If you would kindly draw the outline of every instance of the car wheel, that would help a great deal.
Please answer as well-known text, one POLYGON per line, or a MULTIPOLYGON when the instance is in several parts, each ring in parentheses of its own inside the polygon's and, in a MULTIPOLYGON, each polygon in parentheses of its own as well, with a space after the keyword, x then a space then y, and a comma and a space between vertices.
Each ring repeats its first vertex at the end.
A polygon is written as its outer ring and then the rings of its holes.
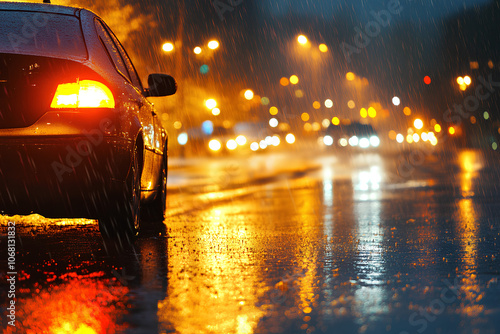
POLYGON ((109 209, 99 220, 99 226, 102 236, 106 239, 112 239, 118 242, 116 249, 122 249, 133 243, 134 237, 138 234, 140 226, 140 198, 141 172, 139 162, 137 146, 134 150, 132 157, 132 167, 124 187, 123 195, 119 197, 109 209))
POLYGON ((162 161, 160 180, 160 191, 157 195, 155 199, 148 205, 148 219, 156 226, 161 226, 165 218, 166 207, 167 187, 167 182, 168 164, 165 158, 162 161))

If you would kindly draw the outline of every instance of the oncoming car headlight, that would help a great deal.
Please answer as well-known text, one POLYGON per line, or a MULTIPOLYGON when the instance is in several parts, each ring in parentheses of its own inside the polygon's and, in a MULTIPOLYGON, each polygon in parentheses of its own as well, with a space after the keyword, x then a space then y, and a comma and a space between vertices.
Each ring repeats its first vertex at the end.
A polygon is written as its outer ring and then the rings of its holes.
POLYGON ((220 141, 216 139, 212 139, 209 143, 209 146, 210 150, 214 151, 218 151, 220 150, 222 146, 220 141))
POLYGON ((380 140, 378 136, 371 136, 370 139, 370 145, 373 147, 379 147, 380 143, 380 140))

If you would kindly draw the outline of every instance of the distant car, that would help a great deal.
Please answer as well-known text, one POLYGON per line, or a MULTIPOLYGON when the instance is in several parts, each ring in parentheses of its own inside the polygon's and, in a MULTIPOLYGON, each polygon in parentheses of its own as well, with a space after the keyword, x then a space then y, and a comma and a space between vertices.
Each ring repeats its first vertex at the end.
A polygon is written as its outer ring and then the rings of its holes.
POLYGON ((232 128, 226 128, 222 126, 214 126, 212 133, 207 139, 208 140, 207 147, 209 153, 213 155, 220 154, 228 154, 238 146, 235 140, 236 136, 232 128))
POLYGON ((370 124, 364 124, 357 122, 353 122, 347 125, 339 125, 337 126, 332 124, 324 131, 323 141, 326 146, 355 147, 362 148, 360 149, 376 148, 380 146, 380 140, 377 133, 370 124))
POLYGON ((176 91, 176 81, 168 75, 152 74, 148 77, 149 88, 144 88, 128 55, 109 27, 97 15, 85 9, 38 3, 18 3, 0 2, 0 214, 23 214, 38 213, 47 217, 82 218, 98 219, 101 232, 111 237, 115 235, 134 236, 139 229, 141 205, 148 209, 152 220, 163 221, 166 203, 167 152, 168 137, 147 97, 173 95, 176 91))

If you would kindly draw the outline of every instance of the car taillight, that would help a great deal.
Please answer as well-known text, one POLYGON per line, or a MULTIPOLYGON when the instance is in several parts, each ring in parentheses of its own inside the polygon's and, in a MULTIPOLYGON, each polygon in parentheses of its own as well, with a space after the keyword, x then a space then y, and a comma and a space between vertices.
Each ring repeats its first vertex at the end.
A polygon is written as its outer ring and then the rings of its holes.
POLYGON ((67 83, 59 84, 56 91, 51 104, 51 108, 57 109, 76 108, 115 108, 115 103, 113 95, 110 89, 105 85, 97 81, 89 80, 81 80, 73 83, 67 83))

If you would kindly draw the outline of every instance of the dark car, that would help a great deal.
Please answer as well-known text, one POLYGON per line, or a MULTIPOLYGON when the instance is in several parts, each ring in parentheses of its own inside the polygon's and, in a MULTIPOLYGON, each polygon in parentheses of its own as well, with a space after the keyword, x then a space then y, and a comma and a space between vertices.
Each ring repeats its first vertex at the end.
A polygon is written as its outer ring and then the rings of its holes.
POLYGON ((176 90, 175 80, 168 75, 152 74, 148 77, 149 88, 144 88, 128 55, 108 26, 97 15, 85 9, 38 3, 0 3, 0 212, 4 214, 23 214, 38 213, 51 218, 85 218, 98 219, 102 235, 135 235, 139 229, 141 205, 150 212, 152 221, 163 221, 166 203, 167 151, 168 136, 147 97, 173 95, 176 90))

